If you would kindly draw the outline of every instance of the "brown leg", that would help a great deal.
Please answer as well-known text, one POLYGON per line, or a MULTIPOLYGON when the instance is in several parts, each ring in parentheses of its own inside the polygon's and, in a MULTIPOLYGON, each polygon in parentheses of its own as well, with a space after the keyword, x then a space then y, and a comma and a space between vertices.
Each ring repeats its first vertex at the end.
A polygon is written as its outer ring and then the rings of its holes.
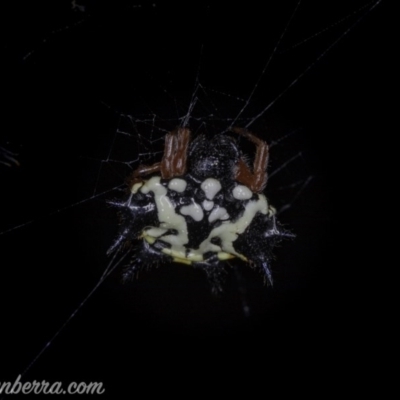
POLYGON ((168 134, 167 134, 165 142, 164 153, 161 163, 161 174, 164 179, 170 179, 177 176, 182 176, 186 172, 187 162, 187 152, 190 140, 190 130, 185 128, 178 128, 178 129, 168 134))
POLYGON ((150 166, 144 165, 140 165, 132 174, 129 180, 129 185, 132 186, 137 183, 143 181, 142 177, 158 171, 160 171, 160 162, 159 162, 150 166))
POLYGON ((238 167, 236 174, 236 180, 250 188, 254 192, 260 192, 264 189, 267 182, 267 170, 269 154, 268 148, 268 144, 243 128, 234 127, 230 130, 245 137, 256 145, 256 153, 253 165, 253 170, 252 172, 242 158, 239 160, 238 167))
POLYGON ((186 172, 187 158, 187 151, 189 146, 190 136, 190 130, 185 128, 179 128, 174 131, 167 134, 165 138, 164 152, 162 161, 149 166, 145 165, 141 165, 131 174, 130 185, 134 185, 134 184, 142 181, 142 177, 160 171, 163 179, 170 179, 176 176, 181 176, 186 172))

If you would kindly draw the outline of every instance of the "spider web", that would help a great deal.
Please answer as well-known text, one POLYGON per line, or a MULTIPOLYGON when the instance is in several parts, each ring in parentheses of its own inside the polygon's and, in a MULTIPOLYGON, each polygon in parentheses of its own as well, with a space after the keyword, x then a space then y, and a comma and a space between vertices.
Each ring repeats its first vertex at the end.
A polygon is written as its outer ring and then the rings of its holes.
MULTIPOLYGON (((116 383, 122 385, 120 358, 138 357, 143 364, 146 358, 136 354, 137 343, 146 343, 148 355, 155 355, 167 337, 262 337, 274 335, 299 324, 311 325, 319 311, 314 304, 315 297, 329 305, 329 281, 324 272, 333 266, 327 255, 332 252, 334 208, 333 174, 337 175, 338 148, 367 127, 365 112, 377 122, 376 98, 380 93, 379 74, 384 56, 384 38, 382 1, 326 2, 322 5, 307 1, 271 2, 266 13, 257 6, 242 4, 225 8, 197 3, 189 6, 126 2, 66 2, 19 3, 20 9, 10 9, 1 50, 9 79, 5 91, 5 133, 0 144, 3 154, 10 154, 4 144, 12 142, 12 155, 21 166, 0 165, 3 186, 0 237, 2 247, 1 298, 5 349, 0 381, 11 380, 31 364, 26 379, 77 381, 107 381, 112 392, 116 383), (270 143, 271 151, 267 196, 280 212, 280 221, 297 234, 297 240, 282 245, 272 266, 275 282, 273 290, 264 286, 261 277, 249 268, 233 265, 235 271, 227 277, 225 293, 220 299, 211 297, 205 275, 186 266, 166 265, 141 275, 137 281, 125 285, 120 282, 119 259, 109 260, 105 253, 119 230, 116 212, 106 202, 124 197, 125 179, 140 163, 151 164, 161 158, 165 134, 179 125, 189 126, 194 133, 222 133, 233 125, 246 127, 270 143), (39 353, 55 332, 61 332, 46 352, 39 353), (14 339, 22 331, 26 340, 14 339)), ((241 143, 250 159, 254 150, 241 143)))

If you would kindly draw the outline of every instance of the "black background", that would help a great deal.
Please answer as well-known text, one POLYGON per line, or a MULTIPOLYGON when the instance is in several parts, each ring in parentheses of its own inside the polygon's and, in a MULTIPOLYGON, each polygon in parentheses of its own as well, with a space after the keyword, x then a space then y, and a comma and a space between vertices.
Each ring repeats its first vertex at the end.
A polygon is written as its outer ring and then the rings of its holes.
MULTIPOLYGON (((2 15, 2 144, 17 152, 20 168, 1 167, 1 252, 0 272, 1 336, 0 382, 16 378, 88 294, 109 262, 105 254, 117 231, 117 217, 105 202, 121 195, 113 191, 90 200, 97 179, 99 192, 122 184, 128 171, 112 163, 100 163, 106 159, 123 113, 142 118, 157 116, 155 139, 178 124, 175 98, 181 117, 189 104, 198 71, 201 84, 214 90, 197 105, 193 115, 202 119, 208 131, 217 130, 238 113, 241 103, 232 97, 247 98, 298 2, 269 2, 265 10, 249 3, 226 7, 195 2, 190 5, 141 3, 141 8, 130 2, 87 1, 85 10, 72 9, 71 1, 9 3, 2 15), (210 110, 222 117, 222 123, 208 117, 210 110)), ((300 79, 250 129, 270 142, 292 131, 297 132, 282 142, 271 159, 271 171, 295 155, 303 154, 272 179, 266 190, 274 204, 285 205, 296 195, 296 189, 279 192, 278 187, 311 177, 312 181, 281 219, 298 237, 278 248, 273 268, 275 287, 264 286, 260 274, 238 264, 238 274, 229 273, 224 295, 213 298, 204 274, 182 265, 166 265, 143 274, 133 283, 121 284, 119 269, 101 286, 25 376, 27 380, 102 381, 110 398, 118 392, 134 397, 144 377, 152 377, 155 386, 160 376, 181 379, 184 371, 197 371, 194 376, 214 375, 222 369, 237 371, 253 369, 254 359, 267 359, 274 352, 291 361, 295 350, 327 355, 343 335, 347 336, 357 322, 363 297, 351 280, 360 270, 351 238, 357 228, 357 206, 369 188, 364 186, 374 169, 373 157, 366 153, 366 135, 382 140, 389 81, 386 71, 388 39, 384 1, 357 23, 364 11, 332 26, 366 2, 303 2, 267 72, 263 76, 245 116, 255 116, 300 75, 300 79), (339 37, 340 41, 305 74, 301 74, 339 37), (300 46, 292 46, 328 27, 328 31, 300 46), (250 306, 250 316, 245 318, 242 307, 244 301, 250 306), (245 363, 236 360, 247 354, 245 363)), ((133 160, 142 143, 134 133, 130 141, 115 143, 111 159, 126 160, 132 145, 133 160)), ((140 123, 137 130, 145 137, 152 130, 140 123)), ((159 150, 159 141, 150 150, 159 150)))

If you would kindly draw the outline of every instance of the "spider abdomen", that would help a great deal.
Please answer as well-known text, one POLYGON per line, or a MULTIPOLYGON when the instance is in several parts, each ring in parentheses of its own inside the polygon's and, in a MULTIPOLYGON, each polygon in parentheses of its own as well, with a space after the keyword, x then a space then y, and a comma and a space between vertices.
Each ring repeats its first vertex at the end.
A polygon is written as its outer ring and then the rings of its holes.
POLYGON ((133 196, 142 194, 151 196, 157 213, 157 223, 153 226, 144 226, 139 237, 153 246, 157 243, 162 254, 172 257, 173 261, 188 264, 205 261, 211 253, 221 261, 236 257, 248 262, 248 257, 237 250, 235 244, 237 238, 245 232, 258 214, 268 215, 272 212, 264 195, 252 193, 249 188, 232 181, 227 192, 216 178, 207 178, 199 184, 187 176, 170 180, 164 180, 159 176, 155 176, 143 182, 140 188, 136 187, 133 196), (204 192, 204 200, 200 203, 194 198, 194 194, 200 191, 204 192))

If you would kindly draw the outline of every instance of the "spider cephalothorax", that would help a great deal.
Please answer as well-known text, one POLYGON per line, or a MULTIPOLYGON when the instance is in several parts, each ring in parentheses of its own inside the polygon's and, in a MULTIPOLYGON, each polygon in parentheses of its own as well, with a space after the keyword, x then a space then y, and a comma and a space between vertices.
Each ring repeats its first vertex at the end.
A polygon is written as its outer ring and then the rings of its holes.
POLYGON ((224 180, 228 179, 232 180, 235 176, 235 171, 240 155, 239 151, 236 145, 229 136, 220 134, 208 139, 203 135, 198 136, 191 144, 189 152, 188 169, 190 173, 194 178, 199 180, 209 178, 211 177, 215 179, 224 180))
POLYGON ((232 128, 231 132, 243 136, 256 145, 253 169, 249 167, 235 139, 227 134, 220 134, 208 139, 203 134, 191 142, 190 129, 179 128, 166 136, 164 154, 160 162, 149 166, 139 166, 132 174, 129 185, 129 197, 124 203, 113 203, 120 208, 122 220, 120 235, 110 251, 124 245, 133 251, 132 261, 123 275, 128 277, 144 266, 162 261, 183 263, 204 269, 217 289, 219 285, 223 262, 236 257, 262 270, 267 278, 272 282, 269 264, 274 246, 285 236, 291 236, 277 224, 274 210, 262 193, 267 181, 268 144, 244 129, 232 128))

